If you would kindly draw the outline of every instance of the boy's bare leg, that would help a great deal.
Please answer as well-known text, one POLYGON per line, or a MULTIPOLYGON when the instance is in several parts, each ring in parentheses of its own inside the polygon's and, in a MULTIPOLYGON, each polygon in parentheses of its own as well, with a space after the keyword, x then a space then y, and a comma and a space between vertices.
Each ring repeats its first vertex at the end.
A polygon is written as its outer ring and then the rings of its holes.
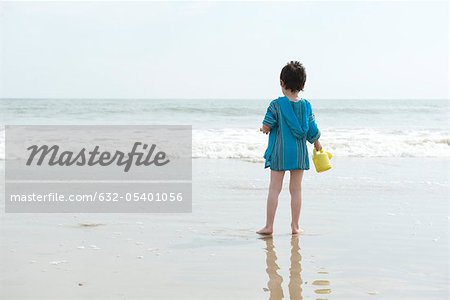
POLYGON ((271 176, 268 194, 267 202, 267 206, 266 225, 256 233, 262 234, 266 234, 268 235, 273 233, 273 227, 274 219, 278 203, 278 197, 281 191, 285 171, 275 171, 271 170, 271 176))
POLYGON ((291 170, 290 173, 290 183, 289 188, 291 196, 291 210, 292 220, 291 224, 292 234, 297 234, 302 231, 299 227, 299 220, 302 200, 301 195, 301 186, 304 170, 291 170))

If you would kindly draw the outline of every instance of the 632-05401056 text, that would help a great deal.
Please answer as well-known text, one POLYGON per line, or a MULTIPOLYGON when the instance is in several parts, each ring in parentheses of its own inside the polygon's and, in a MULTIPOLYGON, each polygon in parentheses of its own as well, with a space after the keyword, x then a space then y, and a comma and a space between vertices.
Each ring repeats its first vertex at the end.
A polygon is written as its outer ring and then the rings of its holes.
POLYGON ((49 192, 51 193, 41 194, 34 193, 28 194, 11 194, 8 201, 15 202, 97 202, 117 202, 121 201, 134 202, 179 202, 183 201, 183 192, 151 192, 147 193, 143 192, 126 193, 106 192, 98 192, 86 194, 67 194, 49 192))

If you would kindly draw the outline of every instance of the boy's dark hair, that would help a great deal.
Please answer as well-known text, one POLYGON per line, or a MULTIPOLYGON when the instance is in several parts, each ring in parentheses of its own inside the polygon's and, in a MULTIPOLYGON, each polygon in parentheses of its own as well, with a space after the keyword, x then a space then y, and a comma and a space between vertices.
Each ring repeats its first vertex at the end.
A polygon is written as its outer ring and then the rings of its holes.
POLYGON ((304 87, 306 80, 306 72, 304 66, 300 62, 296 61, 291 61, 286 64, 281 71, 280 78, 285 84, 285 88, 290 90, 294 92, 297 91, 302 91, 304 87))

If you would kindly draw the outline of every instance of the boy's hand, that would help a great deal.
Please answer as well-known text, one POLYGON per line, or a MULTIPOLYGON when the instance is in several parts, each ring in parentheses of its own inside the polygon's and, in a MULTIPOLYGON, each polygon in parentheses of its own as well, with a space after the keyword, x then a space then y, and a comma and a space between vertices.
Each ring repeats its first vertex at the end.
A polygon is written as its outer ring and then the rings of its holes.
POLYGON ((322 148, 321 144, 320 144, 319 140, 318 140, 314 142, 314 146, 316 150, 316 151, 320 151, 322 148))
POLYGON ((268 134, 270 131, 270 127, 266 125, 263 125, 260 129, 260 131, 264 133, 264 134, 268 134))

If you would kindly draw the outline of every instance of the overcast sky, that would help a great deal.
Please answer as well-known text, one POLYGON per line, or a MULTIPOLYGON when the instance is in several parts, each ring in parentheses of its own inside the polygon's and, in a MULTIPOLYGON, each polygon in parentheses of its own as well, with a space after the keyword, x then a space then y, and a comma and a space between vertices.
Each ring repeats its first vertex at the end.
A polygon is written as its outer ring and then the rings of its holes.
POLYGON ((307 69, 308 77, 304 96, 311 98, 449 98, 449 6, 448 2, 388 2, 164 2, 45 2, 41 3, 19 2, 1 2, 0 97, 102 98, 272 98, 280 95, 279 72, 286 62, 293 59, 302 61, 307 69))

